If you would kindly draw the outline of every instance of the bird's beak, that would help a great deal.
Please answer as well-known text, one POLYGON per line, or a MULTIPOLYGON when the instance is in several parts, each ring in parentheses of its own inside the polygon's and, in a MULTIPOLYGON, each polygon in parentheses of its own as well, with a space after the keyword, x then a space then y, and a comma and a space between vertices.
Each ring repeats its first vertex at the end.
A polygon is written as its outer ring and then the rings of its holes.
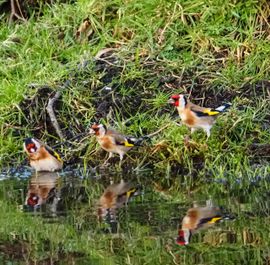
POLYGON ((175 243, 180 246, 183 246, 188 245, 188 242, 181 240, 183 239, 177 238, 176 237, 175 243))
POLYGON ((171 97, 167 102, 167 103, 172 104, 176 103, 175 102, 171 97))

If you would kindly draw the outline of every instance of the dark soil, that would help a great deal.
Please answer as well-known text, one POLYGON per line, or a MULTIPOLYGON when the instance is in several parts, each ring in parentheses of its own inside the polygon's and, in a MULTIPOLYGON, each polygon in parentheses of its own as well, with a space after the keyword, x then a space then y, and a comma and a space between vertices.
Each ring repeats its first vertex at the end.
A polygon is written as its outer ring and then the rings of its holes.
MULTIPOLYGON (((55 3, 75 2, 76 1, 66 0, 62 0, 58 1, 52 0, 45 0, 41 1, 37 0, 18 0, 14 2, 15 13, 24 19, 28 19, 32 16, 34 16, 39 17, 43 15, 42 8, 43 10, 45 5, 51 5, 55 3)), ((0 4, 0 14, 6 14, 11 17, 12 15, 11 20, 15 22, 19 21, 20 19, 12 14, 11 1, 12 0, 7 0, 0 4)))
POLYGON ((85 256, 81 253, 76 252, 66 253, 60 249, 58 253, 53 257, 43 258, 45 259, 39 260, 35 260, 29 259, 29 255, 34 248, 29 242, 25 241, 16 240, 11 242, 9 241, 1 241, 0 244, 0 254, 3 255, 6 262, 17 260, 18 261, 23 261, 28 263, 26 264, 35 265, 49 265, 53 264, 56 265, 61 263, 62 264, 74 264, 78 258, 85 256))
POLYGON ((255 160, 258 159, 264 159, 270 161, 270 144, 269 144, 254 143, 249 146, 249 154, 251 154, 255 160))

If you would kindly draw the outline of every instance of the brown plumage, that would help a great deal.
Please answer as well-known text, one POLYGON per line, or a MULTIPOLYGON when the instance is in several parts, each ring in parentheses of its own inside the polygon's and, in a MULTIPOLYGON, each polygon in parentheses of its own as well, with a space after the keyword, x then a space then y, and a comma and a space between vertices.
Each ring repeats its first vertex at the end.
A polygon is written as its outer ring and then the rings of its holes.
POLYGON ((105 162, 112 157, 114 153, 118 153, 120 157, 120 161, 122 161, 124 154, 130 150, 130 149, 135 146, 140 144, 137 144, 139 140, 135 138, 131 137, 125 136, 116 131, 111 129, 107 129, 105 125, 99 124, 95 124, 91 126, 90 133, 95 135, 100 146, 109 153, 109 157, 108 158, 105 162))
POLYGON ((25 201, 25 205, 30 206, 28 207, 36 208, 41 205, 45 203, 48 198, 50 191, 56 187, 57 181, 59 179, 59 175, 57 173, 53 172, 38 172, 33 175, 30 181, 25 201))
POLYGON ((36 139, 32 138, 27 138, 24 143, 23 147, 25 152, 27 153, 30 163, 31 167, 32 167, 37 171, 54 171, 62 169, 63 165, 63 162, 58 153, 57 153, 49 147, 40 141, 36 139))
POLYGON ((181 229, 179 229, 178 233, 178 237, 176 241, 178 245, 185 245, 189 244, 190 239, 192 235, 193 234, 198 230, 206 228, 208 228, 225 219, 233 219, 230 216, 222 214, 222 213, 219 207, 211 206, 200 207, 196 206, 196 207, 191 208, 187 211, 186 216, 182 219, 181 229))
POLYGON ((209 138, 211 129, 218 115, 219 114, 223 112, 228 108, 230 107, 230 104, 225 104, 219 107, 214 109, 201 107, 192 103, 183 95, 174 95, 170 98, 169 103, 173 104, 177 109, 183 124, 184 124, 190 128, 192 133, 196 130, 199 129, 203 129, 207 134, 207 138, 208 136, 209 138))
POLYGON ((104 192, 100 198, 98 202, 98 215, 100 219, 104 218, 106 215, 108 210, 111 211, 111 214, 115 214, 115 209, 120 208, 124 205, 129 201, 131 197, 137 194, 138 189, 135 187, 130 183, 128 183, 121 181, 121 182, 117 184, 113 184, 107 187, 104 192))

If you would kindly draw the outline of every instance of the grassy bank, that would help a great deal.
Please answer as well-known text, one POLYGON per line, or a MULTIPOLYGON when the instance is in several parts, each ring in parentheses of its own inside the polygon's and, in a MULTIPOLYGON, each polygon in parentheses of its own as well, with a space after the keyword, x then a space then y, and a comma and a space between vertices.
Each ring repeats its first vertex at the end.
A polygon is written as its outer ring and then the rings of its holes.
MULTIPOLYGON (((1 164, 7 164, 23 160, 20 154, 22 139, 29 135, 38 136, 53 146, 58 137, 45 109, 52 92, 61 88, 67 79, 70 86, 63 88, 62 97, 56 108, 56 114, 65 137, 69 139, 86 130, 89 124, 100 119, 124 132, 138 136, 155 131, 167 123, 172 123, 171 127, 154 138, 153 145, 165 142, 165 150, 171 154, 164 157, 178 161, 185 156, 183 145, 184 135, 189 132, 184 128, 178 128, 171 122, 176 112, 166 104, 167 100, 172 93, 190 93, 193 100, 197 103, 212 107, 228 101, 233 103, 233 110, 225 117, 221 117, 214 129, 209 152, 199 148, 205 159, 221 152, 220 145, 226 143, 226 148, 232 149, 236 141, 237 155, 246 156, 248 144, 255 141, 262 143, 269 142, 269 134, 265 131, 269 117, 267 100, 269 88, 268 78, 269 52, 267 17, 270 11, 266 3, 253 1, 233 2, 214 1, 210 3, 187 1, 181 4, 173 1, 160 1, 128 2, 114 1, 101 3, 94 1, 80 1, 75 4, 57 4, 44 8, 42 17, 35 14, 25 23, 14 23, 8 27, 3 17, 1 24, 1 77, 1 164), (76 31, 87 16, 91 22, 90 28, 79 40, 75 36, 76 31), (98 60, 94 57, 106 48, 115 48, 108 53, 104 53, 98 60), (109 92, 103 88, 107 86, 113 88, 109 92)), ((82 158, 88 162, 87 154, 95 148, 92 140, 86 143, 86 147, 77 152, 67 151, 65 145, 61 148, 68 162, 71 157, 82 158)), ((164 159, 157 154, 147 158, 156 162, 164 159)), ((187 161, 181 161, 186 168, 187 161)), ((151 154, 151 146, 146 150, 151 154)))
MULTIPOLYGON (((31 13, 27 22, 15 21, 8 26, 8 14, 1 16, 0 33, 0 131, 0 167, 9 169, 26 163, 22 148, 23 139, 28 136, 34 136, 58 148, 67 165, 97 166, 105 160, 105 153, 99 149, 94 138, 89 137, 76 143, 74 139, 77 135, 86 132, 91 123, 101 121, 125 133, 136 136, 153 133, 163 126, 170 125, 142 146, 131 151, 124 160, 123 171, 151 169, 155 174, 140 181, 148 187, 159 187, 155 199, 162 204, 168 201, 185 203, 185 211, 194 199, 206 200, 211 196, 224 204, 231 203, 230 198, 235 198, 241 207, 242 199, 253 209, 259 205, 267 215, 255 212, 256 219, 245 219, 245 214, 231 230, 237 235, 238 241, 223 245, 223 240, 207 245, 200 243, 184 250, 174 245, 175 228, 170 227, 162 237, 149 233, 147 225, 132 224, 130 237, 113 238, 109 235, 95 233, 95 228, 80 235, 74 227, 74 223, 47 224, 41 217, 26 216, 17 209, 18 201, 9 199, 9 195, 4 193, 1 208, 0 227, 1 239, 11 242, 29 250, 30 260, 40 259, 40 253, 46 252, 45 258, 70 253, 82 254, 93 262, 104 259, 104 264, 123 262, 127 264, 178 264, 200 262, 201 256, 214 262, 218 261, 220 253, 236 252, 236 262, 245 264, 240 254, 262 264, 270 256, 267 248, 269 231, 267 224, 268 205, 263 203, 268 190, 270 137, 269 70, 270 61, 269 26, 270 7, 268 1, 199 1, 195 0, 177 1, 150 0, 106 1, 80 1, 73 3, 56 3, 42 7, 42 12, 31 13), (192 102, 205 106, 216 107, 225 102, 232 102, 232 108, 218 119, 208 140, 203 132, 196 132, 187 142, 188 129, 175 123, 179 121, 176 111, 166 103, 168 99, 174 93, 190 94, 192 102), (55 103, 55 112, 64 137, 63 143, 58 145, 59 139, 46 110, 49 98, 54 96, 56 91, 61 91, 61 98, 55 103), (77 39, 76 32, 85 18, 89 18, 90 28, 77 39), (263 180, 255 188, 251 185, 258 177, 263 180), (250 242, 243 235, 244 231, 252 234, 250 242), (40 227, 45 227, 38 234, 34 233, 40 227), (53 239, 56 230, 60 237, 53 239), (227 185, 219 185, 225 181, 227 185)), ((92 202, 99 197, 95 194, 84 207, 91 212, 92 202)), ((170 217, 169 211, 160 219, 166 222, 170 217)), ((3 183, 2 189, 18 190, 3 183)), ((119 161, 115 157, 111 166, 119 161)), ((137 181, 137 176, 129 177, 137 181)), ((78 218, 85 216, 83 211, 78 218)), ((94 191, 90 187, 89 194, 94 191)))

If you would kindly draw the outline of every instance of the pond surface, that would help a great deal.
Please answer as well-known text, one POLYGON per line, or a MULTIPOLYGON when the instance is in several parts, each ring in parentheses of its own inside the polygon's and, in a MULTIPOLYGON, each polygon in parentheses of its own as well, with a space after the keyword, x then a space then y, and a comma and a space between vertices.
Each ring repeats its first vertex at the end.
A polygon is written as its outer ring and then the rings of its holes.
MULTIPOLYGON (((160 173, 151 171, 132 173, 98 171, 93 169, 86 171, 80 168, 58 173, 43 172, 37 173, 31 172, 27 167, 22 169, 1 173, 0 189, 1 200, 10 203, 22 212, 25 217, 41 218, 44 224, 57 224, 71 227, 79 234, 86 234, 96 241, 96 249, 100 248, 119 257, 119 262, 123 264, 129 263, 126 259, 126 253, 136 253, 138 260, 132 264, 147 264, 146 261, 163 264, 270 264, 270 228, 269 194, 270 176, 268 172, 263 176, 255 176, 246 183, 237 178, 229 182, 227 179, 208 179, 195 184, 191 181, 192 177, 166 176, 161 180, 160 173), (182 220, 188 210, 195 205, 205 206, 209 201, 231 215, 233 220, 225 220, 214 225, 210 229, 199 230, 193 235, 188 245, 180 246, 175 243, 182 220), (123 178, 126 183, 130 183, 129 189, 135 188, 137 192, 128 198, 125 192, 121 192, 121 202, 115 204, 110 211, 105 208, 103 216, 99 215, 99 201, 104 192, 112 183, 116 184, 123 183, 123 178), (165 259, 161 251, 165 251, 168 256, 165 259), (146 256, 140 262, 140 254, 146 256), (148 249, 150 256, 146 259, 148 249)), ((19 254, 24 247, 22 243, 0 240, 0 264, 24 264, 25 256, 19 254)), ((76 253, 66 253, 56 259, 44 258, 40 264, 89 264, 92 258, 79 251, 76 253)), ((13 231, 6 231, 7 235, 13 231)))

